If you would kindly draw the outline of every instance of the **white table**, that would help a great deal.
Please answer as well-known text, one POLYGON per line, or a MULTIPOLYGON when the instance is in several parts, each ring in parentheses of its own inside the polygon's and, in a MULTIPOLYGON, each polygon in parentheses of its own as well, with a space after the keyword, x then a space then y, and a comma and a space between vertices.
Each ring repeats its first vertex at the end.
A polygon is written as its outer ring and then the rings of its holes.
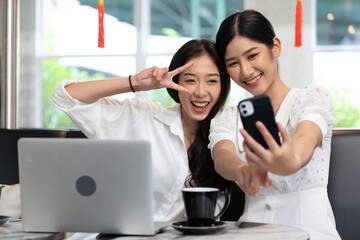
POLYGON ((1 240, 5 239, 14 240, 12 239, 21 240, 26 240, 30 239, 37 240, 57 240, 64 239, 65 237, 65 233, 28 233, 23 231, 22 229, 22 225, 21 221, 17 221, 19 222, 10 222, 0 227, 0 238, 1 240))
POLYGON ((209 240, 213 239, 216 240, 220 239, 224 240, 231 239, 252 240, 256 239, 281 240, 305 240, 309 239, 309 235, 306 231, 296 228, 281 225, 267 224, 260 224, 242 223, 241 228, 237 222, 229 222, 229 226, 225 229, 215 234, 205 235, 186 235, 176 230, 169 226, 163 232, 153 236, 130 236, 108 235, 101 235, 94 233, 26 233, 21 230, 21 222, 11 222, 0 228, 0 239, 52 239, 57 240, 57 239, 80 240, 91 240, 112 239, 123 240, 130 239, 134 240, 151 239, 157 240, 180 239, 178 240, 187 239, 209 240))

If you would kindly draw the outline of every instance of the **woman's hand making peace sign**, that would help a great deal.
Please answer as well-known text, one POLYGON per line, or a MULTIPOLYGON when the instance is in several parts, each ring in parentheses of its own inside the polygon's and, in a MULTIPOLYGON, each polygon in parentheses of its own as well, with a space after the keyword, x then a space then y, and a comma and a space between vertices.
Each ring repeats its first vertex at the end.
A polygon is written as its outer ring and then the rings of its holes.
POLYGON ((155 66, 150 68, 145 69, 140 72, 132 77, 133 84, 139 91, 143 91, 162 88, 169 88, 191 94, 189 90, 173 82, 173 77, 182 72, 191 66, 194 62, 189 62, 184 65, 174 70, 169 72, 168 68, 159 68, 155 66))

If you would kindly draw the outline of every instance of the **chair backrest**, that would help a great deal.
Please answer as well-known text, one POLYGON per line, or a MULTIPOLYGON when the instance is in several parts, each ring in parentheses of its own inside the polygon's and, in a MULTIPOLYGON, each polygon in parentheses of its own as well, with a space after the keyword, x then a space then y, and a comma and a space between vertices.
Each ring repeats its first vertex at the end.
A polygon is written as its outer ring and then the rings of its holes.
POLYGON ((19 138, 26 137, 37 137, 60 138, 65 138, 67 135, 67 130, 38 129, 0 129, 0 184, 14 184, 19 183, 18 162, 17 141, 18 143, 19 138))
POLYGON ((76 129, 68 129, 68 132, 66 137, 69 138, 87 138, 85 134, 81 131, 76 129))
POLYGON ((354 237, 359 235, 358 230, 360 222, 360 191, 359 187, 360 177, 360 130, 333 130, 332 145, 330 163, 328 190, 329 198, 335 217, 337 230, 343 240, 354 239, 354 237))

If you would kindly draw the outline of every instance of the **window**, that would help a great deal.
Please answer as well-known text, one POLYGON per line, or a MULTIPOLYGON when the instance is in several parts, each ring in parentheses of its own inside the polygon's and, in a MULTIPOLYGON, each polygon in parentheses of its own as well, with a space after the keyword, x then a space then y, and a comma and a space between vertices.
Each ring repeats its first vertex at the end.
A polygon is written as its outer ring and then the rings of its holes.
MULTIPOLYGON (((98 30, 98 21, 97 0, 29 0, 20 2, 20 51, 18 110, 18 127, 39 127, 52 128, 75 127, 71 120, 53 106, 52 96, 56 88, 63 79, 86 80, 127 76, 149 66, 168 66, 173 54, 183 43, 193 38, 214 38, 219 25, 226 16, 237 10, 243 9, 243 1, 235 0, 218 1, 214 0, 187 0, 183 1, 169 0, 104 0, 105 8, 104 26, 105 30, 105 49, 97 48, 98 30)), ((159 101, 166 105, 173 103, 164 89, 143 93, 134 93, 123 94, 113 97, 147 97, 155 101, 159 101)), ((233 87, 233 93, 240 91, 233 87)))
MULTIPOLYGON (((53 106, 52 96, 55 89, 63 79, 88 80, 130 75, 148 66, 168 66, 173 54, 183 43, 193 38, 214 38, 219 25, 224 18, 235 11, 244 9, 244 5, 267 8, 261 1, 215 0, 133 0, 105 0, 105 49, 97 48, 98 23, 97 0, 28 0, 19 2, 20 13, 19 54, 18 113, 18 127, 46 127, 50 128, 67 127, 75 127, 70 119, 53 106)), ((360 58, 360 18, 358 13, 360 9, 360 0, 345 1, 333 0, 317 0, 316 5, 316 42, 313 57, 314 82, 324 86, 332 93, 334 104, 334 115, 338 122, 337 127, 360 127, 360 83, 357 72, 357 63, 360 58)), ((174 103, 163 88, 155 91, 123 94, 113 97, 147 97, 166 105, 174 103)), ((227 104, 234 105, 247 94, 233 82, 227 104)), ((281 30, 281 25, 274 24, 276 28, 281 30)))
POLYGON ((325 86, 332 94, 334 106, 334 115, 338 122, 335 127, 360 127, 360 81, 357 70, 360 57, 360 19, 359 15, 360 7, 360 0, 349 1, 329 0, 318 0, 316 11, 317 38, 316 50, 314 54, 314 81, 319 84, 325 86))

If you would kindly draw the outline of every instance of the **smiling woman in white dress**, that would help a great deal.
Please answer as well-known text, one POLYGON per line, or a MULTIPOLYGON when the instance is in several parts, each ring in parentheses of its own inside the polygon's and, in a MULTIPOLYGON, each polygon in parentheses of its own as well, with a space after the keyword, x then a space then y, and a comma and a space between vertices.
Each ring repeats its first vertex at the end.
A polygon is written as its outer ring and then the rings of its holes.
POLYGON ((244 130, 236 107, 226 107, 212 120, 210 134, 210 145, 217 172, 225 178, 237 182, 241 189, 246 192, 246 202, 241 220, 246 221, 272 223, 294 226, 304 229, 310 233, 312 239, 340 239, 335 227, 334 218, 327 194, 327 188, 330 153, 330 144, 332 133, 332 127, 336 122, 332 115, 332 103, 331 98, 327 91, 320 87, 313 85, 303 89, 296 89, 286 86, 279 76, 277 60, 281 53, 281 41, 276 35, 270 22, 259 12, 252 10, 248 10, 231 15, 222 22, 216 37, 216 48, 225 63, 227 71, 232 79, 240 86, 255 96, 266 94, 270 96, 273 109, 282 139, 282 143, 280 147, 260 121, 256 125, 270 149, 265 149, 244 130))
POLYGON ((215 43, 210 40, 191 40, 182 46, 174 56, 168 69, 155 67, 148 68, 135 75, 127 77, 84 82, 65 80, 61 83, 54 95, 54 102, 57 107, 66 113, 88 138, 107 139, 145 139, 151 142, 152 150, 155 208, 154 221, 171 221, 184 219, 181 191, 185 184, 192 186, 210 186, 217 187, 221 190, 228 190, 230 182, 219 176, 215 171, 210 151, 207 147, 210 122, 220 108, 224 104, 228 94, 230 81, 225 68, 215 49, 215 43), (105 97, 117 94, 134 91, 144 91, 166 87, 169 94, 178 104, 169 107, 165 107, 146 99, 139 98, 119 100, 105 97))

